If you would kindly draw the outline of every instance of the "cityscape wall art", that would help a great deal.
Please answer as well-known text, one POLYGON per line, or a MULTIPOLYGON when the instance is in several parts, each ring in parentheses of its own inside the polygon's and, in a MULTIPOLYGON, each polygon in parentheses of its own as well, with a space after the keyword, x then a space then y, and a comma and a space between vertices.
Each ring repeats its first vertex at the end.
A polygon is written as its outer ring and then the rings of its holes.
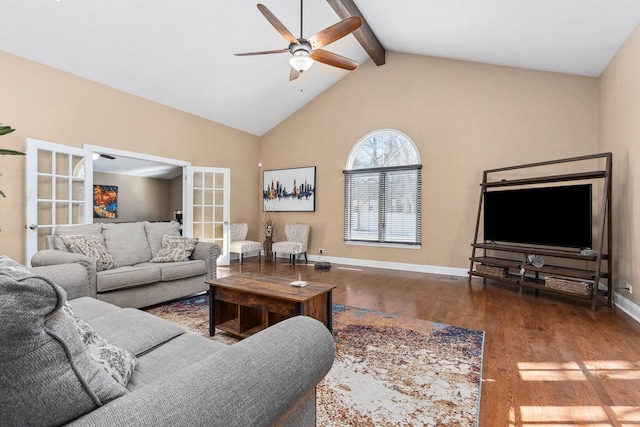
POLYGON ((264 211, 284 212, 287 211, 315 211, 315 197, 316 187, 315 182, 316 166, 264 171, 263 176, 263 207, 264 211))

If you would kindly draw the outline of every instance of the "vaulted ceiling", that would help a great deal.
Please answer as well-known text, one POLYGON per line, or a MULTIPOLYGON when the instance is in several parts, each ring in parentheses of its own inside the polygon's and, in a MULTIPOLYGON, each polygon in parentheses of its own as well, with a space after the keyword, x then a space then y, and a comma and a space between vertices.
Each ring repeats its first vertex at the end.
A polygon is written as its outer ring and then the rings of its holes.
MULTIPOLYGON (((259 136, 267 132, 349 73, 317 62, 297 80, 289 82, 288 53, 237 58, 234 53, 287 48, 288 43, 278 34, 256 7, 257 2, 244 0, 1 0, 0 49, 175 108, 259 136)), ((377 65, 385 62, 383 50, 597 77, 640 21, 640 0, 304 0, 303 36, 309 36, 358 11, 369 26, 324 48, 362 63, 373 57, 377 65)), ((260 0, 296 37, 300 31, 300 0, 260 0)))

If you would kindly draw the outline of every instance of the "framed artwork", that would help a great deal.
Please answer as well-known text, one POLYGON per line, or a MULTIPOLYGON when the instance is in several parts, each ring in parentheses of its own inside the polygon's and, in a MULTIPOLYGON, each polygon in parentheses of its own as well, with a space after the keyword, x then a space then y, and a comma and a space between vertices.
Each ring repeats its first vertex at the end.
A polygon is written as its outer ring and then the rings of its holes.
POLYGON ((266 211, 282 212, 287 211, 315 211, 315 178, 316 166, 307 167, 264 171, 263 176, 263 210, 266 211))
POLYGON ((102 185, 93 185, 93 201, 94 199, 93 207, 93 218, 117 218, 118 198, 118 186, 102 185))

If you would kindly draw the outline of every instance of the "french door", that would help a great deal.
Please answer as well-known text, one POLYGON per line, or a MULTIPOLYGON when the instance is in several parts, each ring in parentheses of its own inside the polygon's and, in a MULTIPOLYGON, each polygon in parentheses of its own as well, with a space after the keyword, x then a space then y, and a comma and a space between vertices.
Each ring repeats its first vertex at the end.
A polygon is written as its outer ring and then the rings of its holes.
POLYGON ((185 203, 187 210, 183 223, 183 229, 185 233, 202 241, 214 242, 219 244, 221 248, 221 255, 218 260, 218 265, 229 265, 229 245, 230 235, 229 231, 230 203, 230 168, 219 168, 187 166, 186 180, 185 203))
POLYGON ((86 161, 86 151, 82 149, 29 138, 26 144, 26 260, 29 265, 31 258, 38 250, 45 248, 45 237, 52 234, 56 225, 81 224, 92 222, 92 195, 93 165, 92 161, 86 161))

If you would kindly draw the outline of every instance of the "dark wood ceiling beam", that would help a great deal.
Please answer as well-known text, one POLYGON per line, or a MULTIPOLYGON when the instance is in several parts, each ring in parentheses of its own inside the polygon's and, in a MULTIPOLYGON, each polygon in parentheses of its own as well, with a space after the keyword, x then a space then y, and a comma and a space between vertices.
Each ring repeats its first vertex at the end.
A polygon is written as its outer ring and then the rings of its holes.
POLYGON ((373 31, 355 4, 353 0, 327 0, 330 5, 341 19, 345 19, 353 16, 357 16, 361 18, 362 24, 360 28, 352 33, 362 46, 377 66, 385 65, 385 50, 373 31))

